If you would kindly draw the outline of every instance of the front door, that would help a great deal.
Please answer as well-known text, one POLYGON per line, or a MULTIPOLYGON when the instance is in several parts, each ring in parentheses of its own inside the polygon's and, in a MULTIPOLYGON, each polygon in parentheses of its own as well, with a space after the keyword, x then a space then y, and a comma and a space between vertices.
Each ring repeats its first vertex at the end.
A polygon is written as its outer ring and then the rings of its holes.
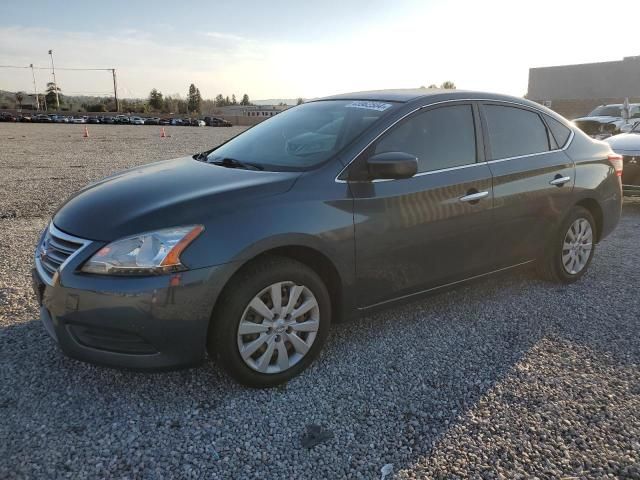
POLYGON ((462 103, 421 110, 400 122, 375 142, 352 165, 356 169, 371 155, 392 151, 412 154, 419 159, 418 175, 408 179, 349 183, 354 199, 354 214, 356 257, 356 271, 359 295, 358 304, 361 308, 371 306, 485 272, 490 268, 492 189, 491 171, 484 161, 476 131, 479 118, 472 105, 462 103))

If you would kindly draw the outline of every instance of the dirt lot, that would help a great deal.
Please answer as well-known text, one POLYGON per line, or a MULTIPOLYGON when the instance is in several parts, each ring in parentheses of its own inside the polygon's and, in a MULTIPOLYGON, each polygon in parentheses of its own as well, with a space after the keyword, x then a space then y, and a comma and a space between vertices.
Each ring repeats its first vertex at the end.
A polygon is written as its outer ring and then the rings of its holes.
POLYGON ((561 286, 541 282, 526 271, 489 279, 400 308, 333 327, 327 347, 313 367, 281 389, 266 391, 249 390, 235 385, 214 365, 161 374, 132 373, 84 364, 62 356, 37 319, 37 308, 30 289, 31 258, 36 238, 58 205, 73 191, 91 181, 127 167, 201 151, 224 140, 242 129, 168 127, 169 138, 160 139, 160 127, 89 125, 90 138, 82 138, 82 125, 33 125, 0 123, 0 450, 0 478, 380 478, 382 466, 393 463, 391 478, 640 478, 640 202, 626 201, 620 227, 598 247, 590 272, 577 285, 561 286), (334 433, 326 443, 311 449, 301 447, 300 437, 308 424, 320 424, 334 433))

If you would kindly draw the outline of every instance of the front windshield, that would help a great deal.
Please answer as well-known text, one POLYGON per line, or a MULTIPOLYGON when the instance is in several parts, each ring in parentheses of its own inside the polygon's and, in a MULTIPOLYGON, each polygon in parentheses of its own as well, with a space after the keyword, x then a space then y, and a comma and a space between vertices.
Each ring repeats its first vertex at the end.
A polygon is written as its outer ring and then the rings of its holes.
POLYGON ((258 166, 267 170, 299 170, 308 168, 326 161, 348 144, 383 115, 394 109, 398 105, 390 102, 381 102, 342 100, 329 100, 303 104, 285 111, 259 124, 215 149, 207 157, 207 162, 219 162, 230 160, 258 166))
POLYGON ((610 105, 606 106, 600 106, 593 110, 588 116, 603 116, 622 117, 622 110, 621 106, 615 105, 610 105))

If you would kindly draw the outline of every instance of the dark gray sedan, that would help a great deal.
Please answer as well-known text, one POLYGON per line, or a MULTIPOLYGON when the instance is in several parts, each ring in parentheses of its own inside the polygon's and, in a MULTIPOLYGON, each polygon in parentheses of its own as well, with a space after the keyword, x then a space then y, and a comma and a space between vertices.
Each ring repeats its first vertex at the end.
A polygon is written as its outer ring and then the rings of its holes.
POLYGON ((597 243, 614 229, 620 217, 622 159, 605 144, 593 140, 556 113, 524 99, 474 92, 426 90, 422 89, 347 94, 308 102, 273 117, 217 147, 194 156, 159 162, 120 173, 83 188, 57 211, 38 244, 33 277, 44 325, 66 354, 79 359, 117 367, 161 368, 191 365, 203 360, 207 350, 240 382, 256 387, 283 383, 306 368, 319 353, 329 333, 330 324, 464 282, 533 263, 544 277, 564 284, 576 281, 587 271, 597 243))

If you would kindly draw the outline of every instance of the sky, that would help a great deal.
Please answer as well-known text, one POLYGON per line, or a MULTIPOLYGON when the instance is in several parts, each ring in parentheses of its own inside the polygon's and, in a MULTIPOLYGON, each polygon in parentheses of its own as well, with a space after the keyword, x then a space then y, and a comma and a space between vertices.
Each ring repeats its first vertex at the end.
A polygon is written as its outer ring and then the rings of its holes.
MULTIPOLYGON (((116 68, 119 96, 145 98, 153 87, 165 94, 186 96, 189 84, 194 82, 205 98, 247 94, 253 99, 315 97, 344 92, 388 88, 414 88, 451 80, 461 89, 492 91, 521 96, 527 93, 528 69, 533 67, 606 61, 640 54, 632 32, 640 10, 640 1, 623 2, 540 0, 526 2, 495 0, 471 1, 416 0, 298 0, 172 1, 110 0, 20 1, 0 0, 0 65, 50 67, 49 49, 53 50, 58 86, 67 94, 113 94, 111 72, 61 71, 60 67, 85 68, 116 68)), ((32 70, 0 68, 0 90, 33 92, 32 70)), ((43 91, 52 74, 47 70, 35 70, 37 90, 43 91)))

